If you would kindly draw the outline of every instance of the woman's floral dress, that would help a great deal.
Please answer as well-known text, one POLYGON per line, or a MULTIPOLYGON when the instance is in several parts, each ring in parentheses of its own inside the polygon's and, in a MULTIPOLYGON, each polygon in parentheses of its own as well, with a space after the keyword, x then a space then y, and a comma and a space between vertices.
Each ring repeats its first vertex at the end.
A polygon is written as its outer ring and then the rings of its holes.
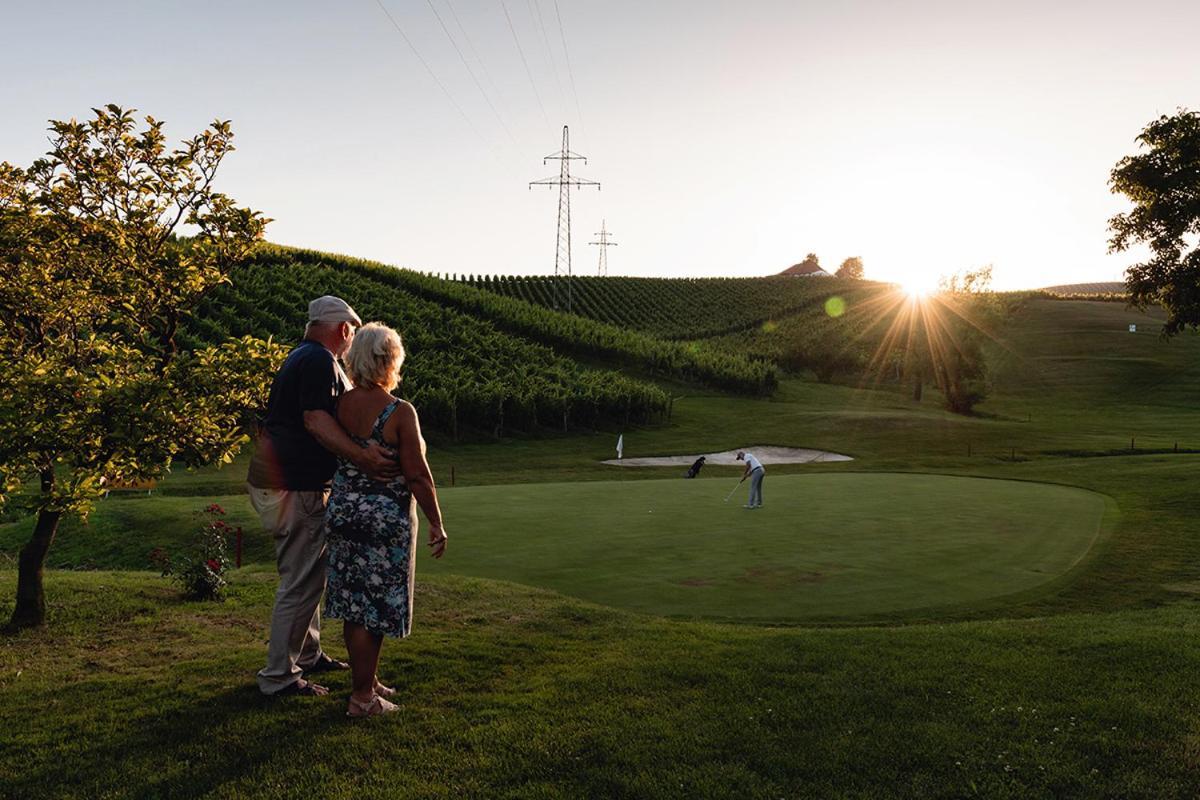
MULTIPOLYGON (((329 556, 325 613, 329 617, 359 624, 373 633, 398 637, 408 636, 411 628, 416 547, 415 502, 402 476, 386 483, 374 481, 348 461, 339 459, 326 514, 326 525, 329 556)), ((382 428, 399 404, 398 399, 380 413, 367 440, 350 436, 362 446, 373 440, 383 445, 382 428)))

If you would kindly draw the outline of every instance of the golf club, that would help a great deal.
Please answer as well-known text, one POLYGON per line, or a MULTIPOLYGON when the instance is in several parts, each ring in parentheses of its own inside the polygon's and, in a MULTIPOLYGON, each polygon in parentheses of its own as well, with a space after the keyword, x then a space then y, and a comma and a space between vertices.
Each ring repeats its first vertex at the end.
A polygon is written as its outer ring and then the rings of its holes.
POLYGON ((724 500, 724 502, 727 502, 740 485, 741 481, 739 481, 733 488, 729 494, 724 500))

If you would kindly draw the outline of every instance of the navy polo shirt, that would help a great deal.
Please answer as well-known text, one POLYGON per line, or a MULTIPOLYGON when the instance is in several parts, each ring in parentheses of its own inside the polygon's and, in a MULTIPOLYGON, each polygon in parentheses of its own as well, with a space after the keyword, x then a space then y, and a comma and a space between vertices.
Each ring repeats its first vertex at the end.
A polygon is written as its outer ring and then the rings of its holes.
POLYGON ((249 468, 248 483, 254 487, 300 491, 319 491, 329 486, 337 465, 336 457, 317 442, 304 426, 304 411, 322 410, 334 415, 337 398, 348 389, 348 383, 333 354, 318 342, 305 339, 291 352, 273 381, 256 451, 249 468))

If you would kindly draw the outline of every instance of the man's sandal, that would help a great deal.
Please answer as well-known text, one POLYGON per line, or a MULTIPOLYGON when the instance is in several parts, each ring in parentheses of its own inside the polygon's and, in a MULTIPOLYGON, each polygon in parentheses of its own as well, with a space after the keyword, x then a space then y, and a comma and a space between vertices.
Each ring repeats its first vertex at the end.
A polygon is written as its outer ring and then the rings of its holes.
POLYGON ((373 694, 370 700, 365 702, 360 701, 351 695, 346 716, 353 718, 360 718, 381 715, 394 712, 399 710, 399 706, 384 699, 377 694, 373 694))
POLYGON ((315 674, 333 671, 341 671, 350 669, 349 664, 332 658, 322 652, 321 657, 312 665, 303 669, 303 674, 315 674))
POLYGON ((307 680, 299 679, 269 696, 274 697, 299 696, 324 696, 328 694, 328 688, 307 680))

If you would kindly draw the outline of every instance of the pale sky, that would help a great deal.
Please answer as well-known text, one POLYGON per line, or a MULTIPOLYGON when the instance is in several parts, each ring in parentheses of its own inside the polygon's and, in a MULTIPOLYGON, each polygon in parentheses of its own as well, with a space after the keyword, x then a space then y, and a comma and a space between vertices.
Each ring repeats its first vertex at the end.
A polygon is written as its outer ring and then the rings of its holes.
POLYGON ((87 116, 91 107, 114 101, 164 120, 173 141, 193 134, 214 118, 232 119, 238 150, 224 165, 218 188, 274 218, 268 238, 438 273, 541 274, 553 272, 558 191, 526 184, 558 173, 541 158, 559 149, 562 125, 570 125, 572 150, 589 158, 574 171, 603 185, 572 194, 575 272, 595 275, 598 248, 588 245, 604 219, 618 246, 609 250, 609 274, 670 277, 771 275, 815 251, 828 269, 857 254, 872 279, 903 281, 992 264, 997 289, 1117 279, 1135 256, 1106 254, 1107 219, 1127 204, 1107 191, 1107 174, 1149 120, 1180 107, 1200 108, 1200 2, 1167 2, 783 2, 512 0, 452 0, 13 2, 0 1, 0 159, 26 166, 46 149, 45 120, 87 116), (382 1, 435 79, 377 4, 382 1))

